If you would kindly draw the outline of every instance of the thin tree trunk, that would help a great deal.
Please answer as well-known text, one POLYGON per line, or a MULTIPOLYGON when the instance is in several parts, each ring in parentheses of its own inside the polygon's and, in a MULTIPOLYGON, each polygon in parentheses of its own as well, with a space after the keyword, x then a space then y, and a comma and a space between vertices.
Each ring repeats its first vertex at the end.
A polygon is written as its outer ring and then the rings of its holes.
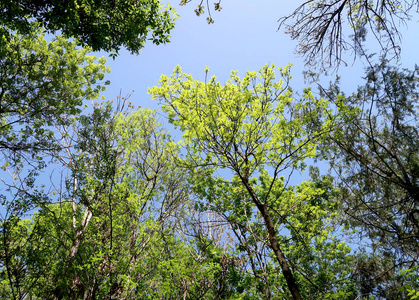
MULTIPOLYGON (((77 225, 76 215, 77 209, 76 196, 75 196, 77 188, 77 179, 74 177, 73 197, 72 202, 72 207, 73 211, 72 220, 73 229, 76 233, 71 247, 66 262, 65 266, 62 272, 62 278, 65 279, 68 273, 68 271, 72 264, 74 259, 77 254, 85 232, 88 226, 93 214, 91 210, 86 206, 83 217, 83 218, 79 228, 77 225)), ((72 294, 77 284, 75 284, 77 281, 75 277, 73 280, 73 285, 70 289, 72 294)))
POLYGON ((92 216, 92 214, 91 210, 87 207, 86 206, 84 213, 81 229, 77 230, 75 238, 74 238, 72 246, 71 245, 69 256, 68 256, 66 265, 67 267, 69 266, 76 255, 83 236, 92 216))
POLYGON ((92 216, 92 212, 87 205, 84 212, 83 221, 82 219, 81 228, 77 228, 76 213, 77 212, 76 193, 78 186, 77 178, 75 176, 74 180, 72 205, 73 213, 72 219, 73 223, 73 229, 76 233, 72 246, 71 246, 69 255, 67 259, 65 270, 71 265, 72 261, 76 255, 83 236, 92 216))

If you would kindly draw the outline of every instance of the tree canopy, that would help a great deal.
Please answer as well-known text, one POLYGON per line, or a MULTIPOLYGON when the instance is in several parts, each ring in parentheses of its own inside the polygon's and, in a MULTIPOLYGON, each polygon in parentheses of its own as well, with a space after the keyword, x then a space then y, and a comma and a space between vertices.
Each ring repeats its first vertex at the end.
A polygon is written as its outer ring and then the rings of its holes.
MULTIPOLYGON (((2 1, 0 13, 0 226, 0 297, 6 299, 403 299, 419 298, 419 211, 418 198, 419 158, 417 70, 398 69, 385 60, 367 69, 364 84, 348 96, 343 93, 338 80, 316 94, 310 87, 298 91, 291 87, 290 64, 280 70, 269 64, 258 71, 247 71, 242 77, 233 70, 227 83, 220 82, 205 69, 203 81, 197 80, 177 66, 171 76, 162 75, 158 83, 148 91, 160 103, 163 112, 134 106, 128 96, 111 101, 99 100, 108 83, 106 59, 93 57, 88 52, 102 49, 116 55, 121 46, 136 54, 150 38, 155 44, 167 42, 175 15, 170 8, 164 9, 158 1, 83 1, 79 2, 31 1, 2 1), (165 118, 184 134, 176 141, 163 125, 165 118), (46 34, 60 32, 58 36, 45 38, 46 34)), ((293 12, 298 24, 291 27, 313 63, 320 63, 318 56, 326 55, 326 61, 341 60, 341 50, 351 45, 343 36, 342 21, 345 9, 355 34, 353 46, 363 55, 362 41, 368 25, 387 50, 395 46, 390 35, 396 16, 405 21, 412 7, 391 2, 364 3, 343 1, 333 3, 308 1, 293 12)), ((197 15, 205 14, 202 0, 195 11, 197 15)), ((213 9, 222 10, 218 0, 213 9)))
MULTIPOLYGON (((371 67, 367 73, 365 85, 360 87, 356 93, 346 97, 346 103, 354 107, 360 107, 364 109, 342 128, 343 134, 331 134, 331 147, 327 149, 325 154, 338 179, 342 194, 340 198, 345 212, 352 227, 360 228, 359 235, 370 242, 371 249, 380 256, 385 257, 386 262, 380 271, 374 270, 383 274, 395 276, 394 271, 417 265, 419 234, 418 196, 419 186, 418 149, 417 82, 417 70, 400 70, 387 64, 384 60, 381 64, 371 67)), ((402 288, 397 280, 382 286, 378 283, 381 296, 390 297, 391 291, 402 288)), ((324 92, 330 97, 335 98, 337 85, 324 92)), ((368 287, 367 292, 373 294, 373 287, 368 287)))
MULTIPOLYGON (((90 47, 94 51, 102 50, 117 53, 122 46, 132 53, 138 54, 147 40, 151 40, 154 44, 159 44, 169 42, 170 32, 174 28, 175 12, 170 6, 164 8, 158 0, 142 1, 113 0, 109 1, 76 1, 72 0, 66 1, 54 1, 48 0, 44 1, 22 0, 17 1, 4 0, 0 1, 0 25, 18 33, 25 34, 31 31, 33 22, 37 22, 49 32, 54 33, 58 32, 67 38, 74 37, 79 45, 90 47)), ((6 35, 7 31, 3 28, 1 34, 6 35)))
MULTIPOLYGON (((170 121, 184 132, 184 143, 188 151, 185 164, 193 170, 194 186, 200 197, 204 197, 217 212, 221 213, 236 231, 244 230, 254 234, 253 243, 264 243, 270 250, 270 256, 276 261, 274 265, 281 270, 287 288, 283 287, 284 297, 291 296, 295 300, 322 295, 348 297, 351 293, 346 285, 338 286, 333 285, 335 265, 324 266, 319 258, 328 252, 330 262, 336 257, 345 257, 349 248, 343 243, 339 243, 329 232, 334 230, 327 226, 327 219, 331 216, 333 204, 326 195, 329 191, 314 183, 304 182, 295 187, 288 187, 282 174, 296 170, 304 170, 306 159, 315 155, 317 146, 340 120, 339 114, 335 115, 324 99, 315 99, 308 89, 300 100, 293 99, 289 85, 289 66, 281 70, 281 79, 277 81, 274 67, 266 66, 258 72, 249 72, 241 79, 236 72, 232 72, 230 80, 223 87, 213 76, 206 82, 195 81, 177 67, 171 77, 161 76, 160 87, 154 87, 150 91, 154 98, 162 102, 170 121), (224 169, 231 171, 231 179, 213 175, 224 169), (318 278, 326 275, 321 269, 330 275, 327 280, 318 278), (310 261, 309 253, 320 260, 310 261), (278 235, 287 230, 291 236, 278 235), (318 265, 305 269, 312 263, 318 265), (306 252, 307 256, 302 255, 300 251, 306 252), (311 278, 307 284, 303 282, 311 278)), ((278 282, 265 285, 267 298, 282 292, 274 291, 278 282)), ((238 239, 249 238, 246 233, 238 239)), ((241 242, 239 249, 247 250, 241 242)), ((348 278, 338 278, 342 283, 348 278)), ((342 269, 340 275, 347 276, 342 269)))

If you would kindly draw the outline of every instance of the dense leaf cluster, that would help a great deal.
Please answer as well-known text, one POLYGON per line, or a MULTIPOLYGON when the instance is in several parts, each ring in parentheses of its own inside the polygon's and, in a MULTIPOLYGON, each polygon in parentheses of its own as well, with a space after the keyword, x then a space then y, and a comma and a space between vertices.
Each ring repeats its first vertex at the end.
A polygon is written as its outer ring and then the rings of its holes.
MULTIPOLYGON (((32 29, 32 22, 36 21, 49 32, 61 32, 64 36, 75 38, 80 45, 91 47, 95 51, 103 50, 116 53, 123 46, 132 53, 138 54, 147 40, 151 40, 154 44, 168 43, 170 36, 170 32, 174 26, 174 11, 171 7, 163 8, 159 0, 145 1, 118 0, 102 1, 76 1, 72 0, 66 1, 42 0, 44 1, 22 0, 17 1, 3 0, 0 3, 0 25, 23 34, 29 33, 32 29)), ((7 32, 3 29, 0 34, 7 36, 7 32)))

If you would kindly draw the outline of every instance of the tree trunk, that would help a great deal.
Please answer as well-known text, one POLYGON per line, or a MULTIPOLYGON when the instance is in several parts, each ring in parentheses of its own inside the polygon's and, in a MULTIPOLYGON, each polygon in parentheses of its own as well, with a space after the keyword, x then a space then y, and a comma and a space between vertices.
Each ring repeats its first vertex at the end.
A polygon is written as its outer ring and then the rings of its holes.
POLYGON ((291 293, 294 300, 302 300, 299 290, 294 277, 285 256, 281 250, 279 244, 277 240, 276 231, 274 224, 265 205, 261 203, 254 191, 250 185, 247 179, 242 177, 241 174, 238 174, 249 193, 253 201, 262 215, 267 229, 269 237, 270 245, 275 255, 277 260, 281 267, 282 271, 287 283, 288 288, 291 293))

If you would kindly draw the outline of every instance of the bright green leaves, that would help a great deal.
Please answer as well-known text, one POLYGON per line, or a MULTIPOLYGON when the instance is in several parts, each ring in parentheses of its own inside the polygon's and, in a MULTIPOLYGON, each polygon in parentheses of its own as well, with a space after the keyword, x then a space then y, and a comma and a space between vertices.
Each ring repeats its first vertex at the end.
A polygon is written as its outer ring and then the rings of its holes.
MULTIPOLYGON (((156 201, 166 194, 170 197, 179 197, 179 200, 183 198, 184 187, 182 181, 184 178, 175 167, 175 162, 179 148, 172 140, 168 132, 162 129, 160 124, 156 118, 156 112, 148 109, 139 109, 126 116, 119 114, 116 119, 115 126, 115 135, 116 141, 115 150, 117 153, 119 162, 118 171, 118 177, 121 177, 120 184, 124 186, 123 190, 129 193, 129 200, 138 202, 137 205, 144 207, 153 205, 152 201, 156 201)), ((161 207, 160 213, 164 214, 172 210, 176 204, 175 201, 161 207)))
MULTIPOLYGON (((183 165, 189 167, 194 191, 198 199, 196 209, 213 212, 222 217, 238 240, 235 244, 235 253, 249 260, 254 278, 258 278, 257 290, 269 298, 272 294, 290 297, 287 291, 271 291, 269 286, 288 286, 299 300, 296 290, 300 286, 301 294, 308 298, 324 296, 333 291, 345 292, 351 290, 351 283, 347 276, 350 272, 349 247, 333 236, 335 228, 331 226, 335 205, 332 199, 333 190, 330 178, 318 178, 314 181, 305 181, 292 188, 285 179, 295 169, 301 171, 305 169, 305 159, 315 156, 318 145, 323 142, 337 124, 345 120, 340 106, 333 110, 328 101, 314 97, 310 90, 306 89, 301 97, 296 98, 289 87, 289 66, 282 68, 278 79, 273 66, 266 66, 257 72, 247 72, 242 79, 237 72, 232 72, 229 80, 223 85, 216 81, 216 77, 207 78, 205 82, 197 81, 177 67, 171 77, 161 76, 160 87, 154 87, 149 90, 155 100, 162 102, 170 122, 184 131, 182 144, 188 149, 183 165), (297 275, 292 283, 287 258, 297 275), (264 259, 265 255, 271 256, 271 262, 264 259), (284 273, 278 277, 279 268, 284 273), (285 271, 288 277, 285 284, 285 271)), ((204 71, 208 77, 208 68, 204 71)))
MULTIPOLYGON (((172 141, 168 133, 161 128, 154 111, 143 109, 114 112, 110 103, 96 105, 87 115, 77 116, 66 129, 67 136, 63 137, 64 142, 70 141, 60 157, 65 167, 60 183, 62 188, 53 205, 51 199, 37 204, 39 209, 30 220, 23 220, 13 215, 1 223, 5 243, 0 244, 0 259, 6 263, 0 273, 1 283, 0 297, 13 298, 12 294, 21 291, 31 296, 46 299, 59 295, 64 298, 74 297, 105 298, 145 299, 149 296, 164 293, 157 288, 180 283, 177 278, 173 278, 171 274, 190 276, 191 280, 211 278, 206 288, 210 290, 220 268, 213 260, 203 264, 189 255, 196 250, 193 245, 188 246, 184 240, 178 241, 174 232, 176 225, 183 213, 179 207, 185 204, 188 195, 185 174, 174 164, 178 148, 172 141), (185 262, 185 268, 176 269, 177 262, 185 262)), ((172 295, 179 296, 179 289, 174 289, 172 295)), ((196 289, 200 290, 200 285, 196 283, 196 289)))
POLYGON ((265 166, 275 168, 291 164, 296 167, 304 167, 298 163, 309 157, 314 156, 317 142, 332 129, 336 118, 328 107, 328 102, 323 99, 315 99, 308 89, 300 100, 293 99, 292 92, 288 89, 290 65, 280 71, 280 80, 276 79, 274 66, 266 66, 258 72, 249 72, 241 79, 236 72, 232 72, 229 81, 224 85, 219 84, 213 76, 207 82, 194 81, 190 75, 184 74, 178 66, 171 77, 161 76, 160 85, 149 90, 154 99, 164 102, 163 109, 168 115, 170 121, 184 132, 183 139, 192 153, 206 153, 206 161, 222 166, 239 169, 248 168, 249 175, 265 166))
POLYGON ((44 38, 42 29, 34 32, 25 36, 15 35, 11 37, 4 54, 0 59, 0 75, 2 79, 0 90, 0 114, 3 125, 0 130, 2 134, 1 148, 16 152, 22 150, 26 151, 53 148, 51 142, 53 134, 46 126, 60 126, 68 122, 68 115, 77 115, 84 99, 96 99, 104 89, 102 81, 105 73, 110 71, 104 64, 106 60, 102 57, 98 62, 94 56, 86 56, 90 49, 77 49, 76 43, 68 41, 59 36, 47 43, 44 38))
POLYGON ((59 159, 61 149, 67 145, 63 142, 68 135, 69 127, 74 123, 74 119, 79 115, 84 100, 97 98, 104 89, 107 82, 103 82, 104 76, 110 70, 105 65, 106 59, 86 55, 91 49, 80 49, 75 42, 68 41, 60 36, 53 38, 48 43, 44 37, 44 31, 34 26, 31 32, 25 35, 10 34, 0 54, 0 151, 6 164, 2 163, 4 173, 2 174, 3 184, 9 187, 3 190, 2 200, 9 196, 12 190, 19 194, 9 197, 14 200, 7 207, 14 213, 21 213, 32 209, 36 203, 48 202, 48 196, 44 194, 43 186, 38 187, 36 182, 39 170, 46 167, 45 155, 59 159))
POLYGON ((419 286, 418 282, 419 278, 418 267, 413 267, 413 268, 401 270, 400 275, 405 278, 404 279, 404 284, 401 290, 406 291, 408 296, 411 300, 419 298, 419 286))

